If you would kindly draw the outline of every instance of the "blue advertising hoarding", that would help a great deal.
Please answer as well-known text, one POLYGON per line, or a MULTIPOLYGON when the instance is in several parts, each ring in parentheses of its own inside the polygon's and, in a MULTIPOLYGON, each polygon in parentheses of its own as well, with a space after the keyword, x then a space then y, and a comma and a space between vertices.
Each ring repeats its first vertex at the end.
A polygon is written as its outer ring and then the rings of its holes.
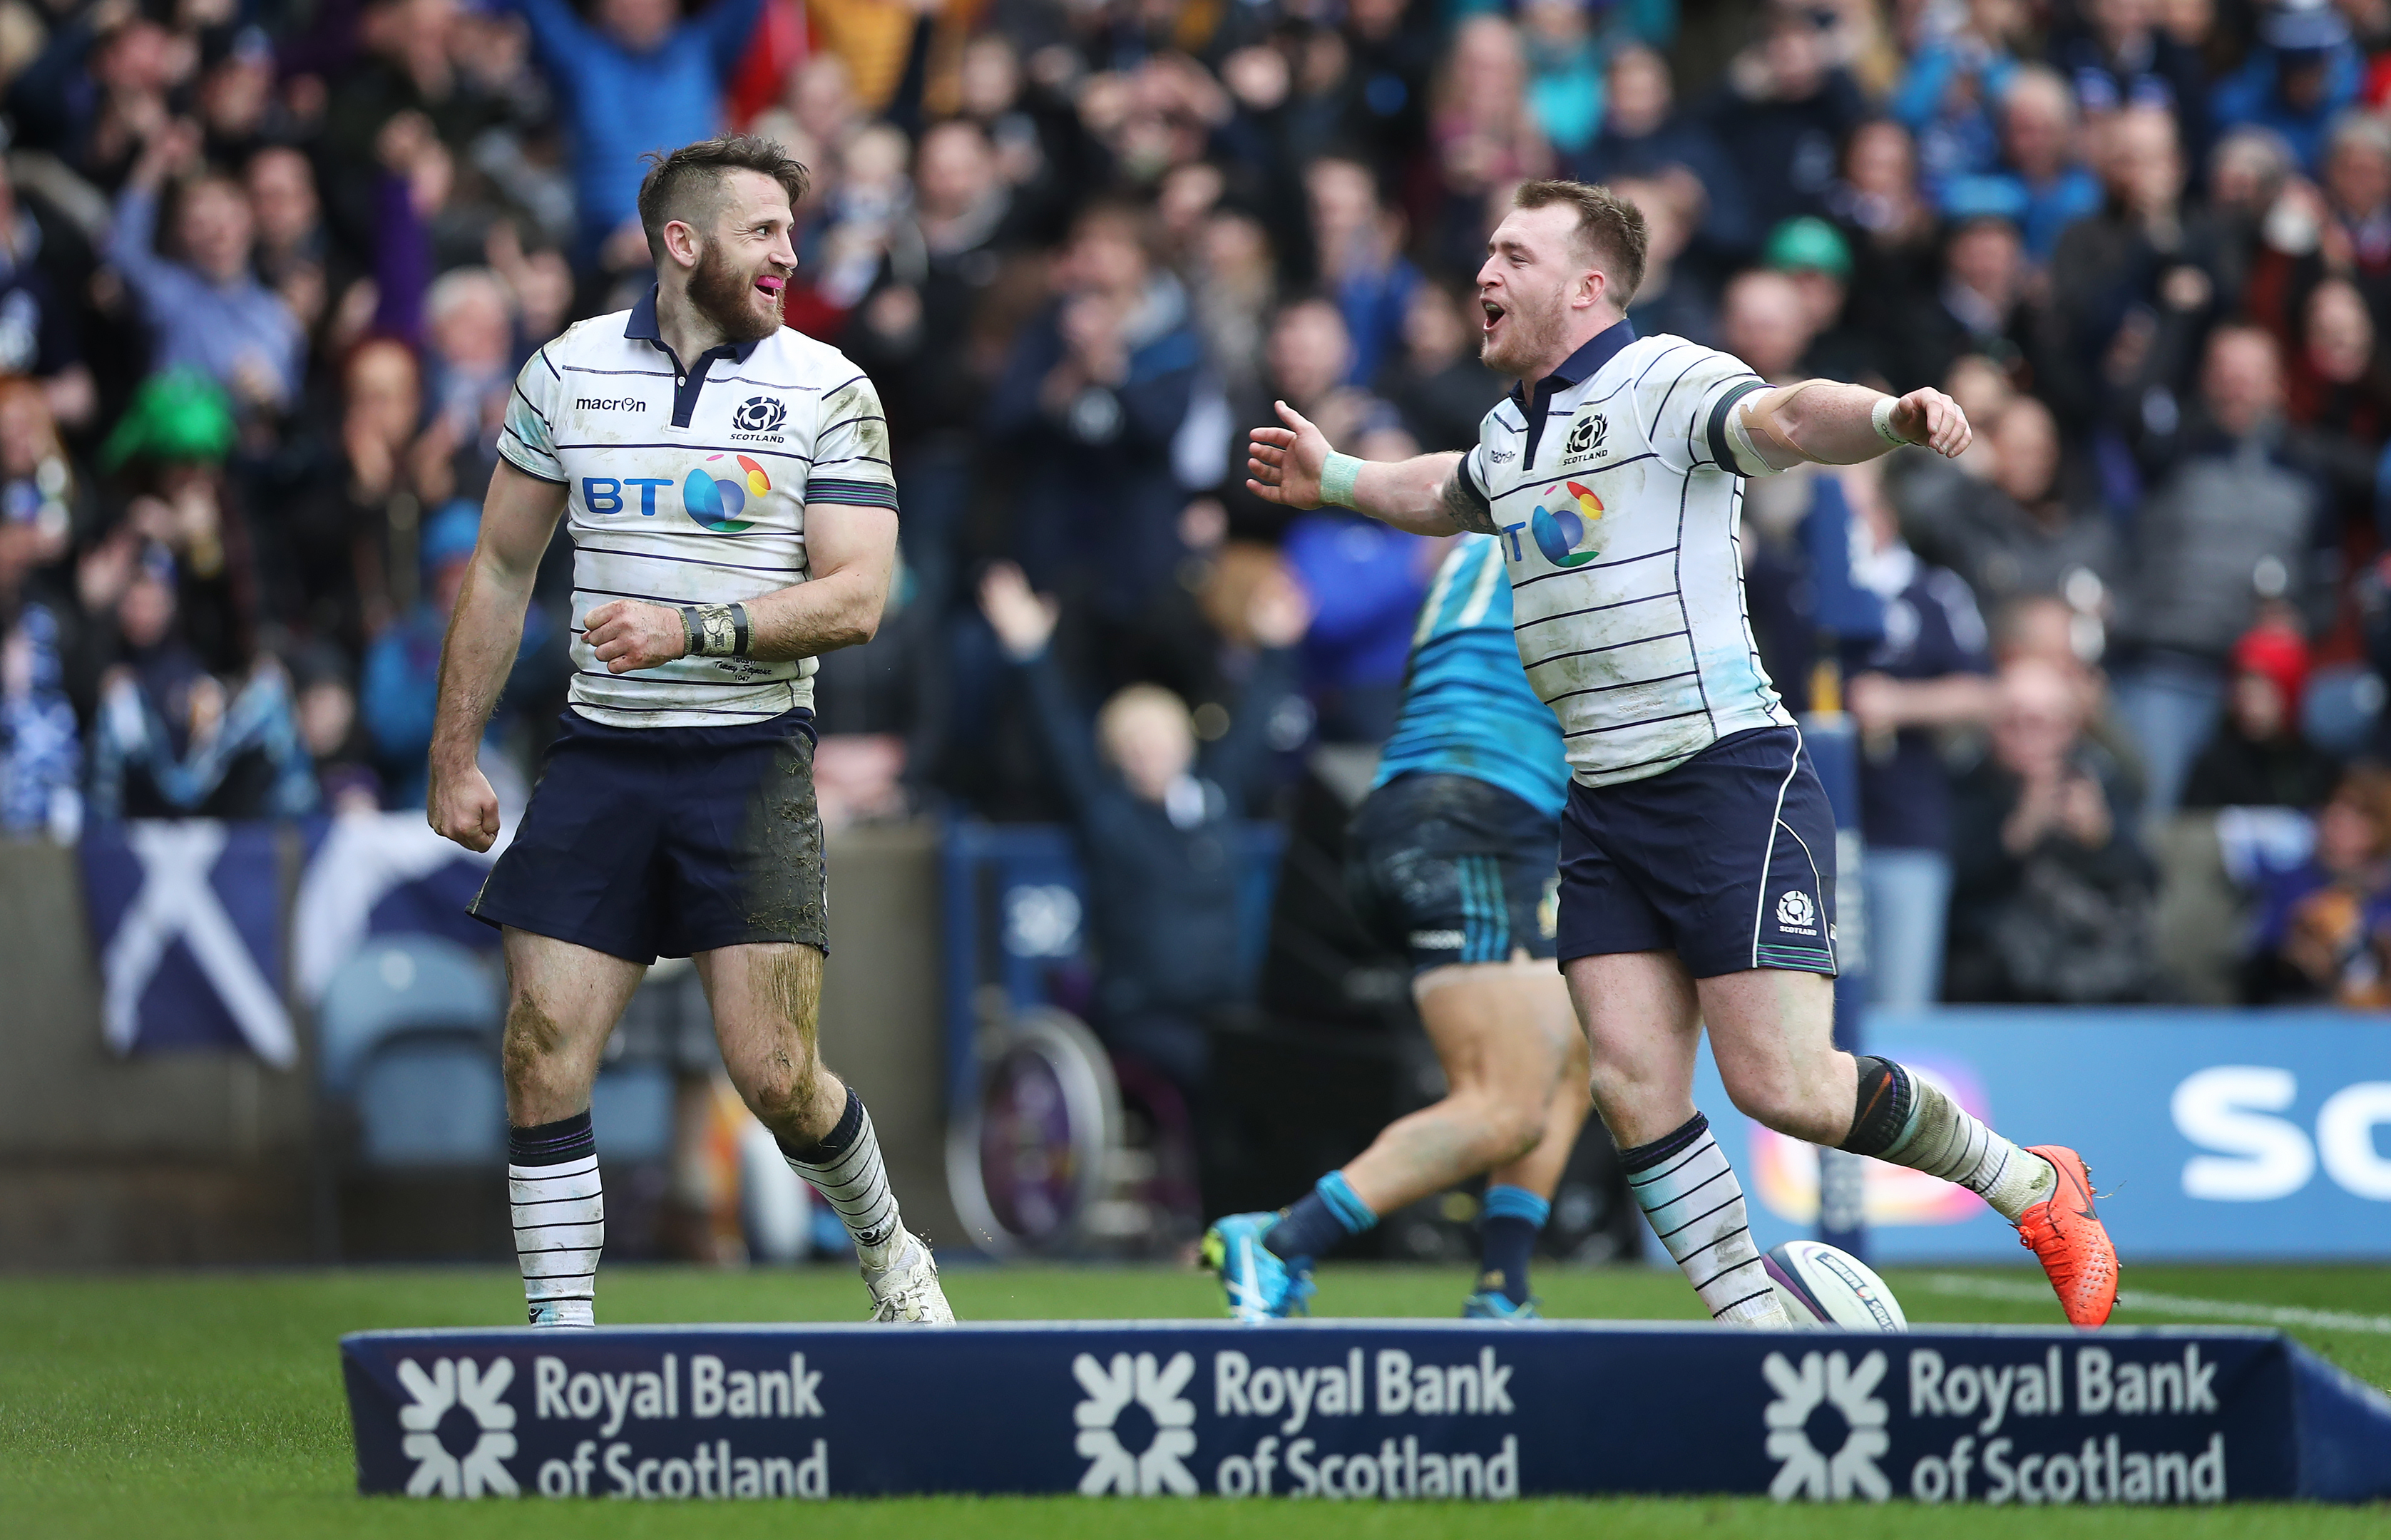
POLYGON ((832 1326, 360 1333, 342 1341, 362 1492, 435 1496, 796 1499, 937 1492, 1394 1500, 1635 1493, 2004 1504, 2175 1504, 2296 1497, 2352 1501, 2391 1496, 2391 1403, 2274 1333, 2241 1330, 1943 1328, 1897 1336, 1612 1323, 1321 1322, 1247 1326, 1218 1322, 983 1325, 937 1329, 832 1326))
MULTIPOLYGON (((2073 1145, 2091 1166, 2102 1212, 2127 1268, 2138 1259, 2391 1258, 2391 1020, 2340 1012, 2231 1012, 2167 1008, 2006 1010, 1987 1008, 1869 1016, 1868 1051, 1898 1060, 1939 1082, 1971 1111, 2019 1143, 2073 1145)), ((1869 1161, 1866 1177, 1869 1256, 1877 1263, 2021 1260, 2015 1232, 1970 1193, 1917 1173, 1869 1161)), ((1815 1232, 1817 1213, 1816 1151, 1771 1132, 1734 1111, 1705 1045, 1695 1094, 1745 1182, 1755 1238, 1763 1249, 1815 1232)))

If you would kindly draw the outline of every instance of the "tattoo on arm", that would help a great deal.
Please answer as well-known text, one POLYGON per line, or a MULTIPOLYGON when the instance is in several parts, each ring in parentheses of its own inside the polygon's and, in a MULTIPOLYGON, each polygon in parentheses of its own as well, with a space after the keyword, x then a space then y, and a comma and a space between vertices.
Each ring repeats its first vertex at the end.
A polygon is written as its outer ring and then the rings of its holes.
POLYGON ((1440 493, 1440 505, 1457 528, 1463 531, 1490 535, 1497 533, 1489 503, 1478 495, 1456 464, 1445 479, 1440 493))

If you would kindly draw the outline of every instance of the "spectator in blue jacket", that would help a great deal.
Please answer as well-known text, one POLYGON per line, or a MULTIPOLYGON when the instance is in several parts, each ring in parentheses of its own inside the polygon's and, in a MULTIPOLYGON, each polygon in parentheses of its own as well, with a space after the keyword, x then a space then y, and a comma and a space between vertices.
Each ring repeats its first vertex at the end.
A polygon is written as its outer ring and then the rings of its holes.
POLYGON ((1157 684, 1134 683, 1114 693, 1090 721, 1049 647, 1060 614, 1056 602, 1033 591, 1019 568, 1000 563, 982 579, 981 607, 1007 657, 1023 671, 1049 765, 1076 816, 1090 886, 1092 928, 1098 951, 1097 1029, 1111 1049, 1163 1074, 1191 1102, 1200 1097, 1209 1059, 1205 1017, 1242 994, 1237 903, 1239 881, 1230 828, 1269 757, 1269 721, 1292 684, 1292 647, 1304 633, 1310 612, 1299 590, 1283 580, 1259 585, 1246 619, 1261 654, 1222 735, 1200 751, 1190 714, 1179 697, 1157 684))
POLYGON ((295 403, 306 356, 303 329, 281 297, 257 279, 251 266, 255 225, 246 192, 239 183, 221 174, 201 173, 182 185, 175 202, 174 237, 182 260, 165 258, 154 249, 162 185, 197 163, 200 132, 187 123, 175 121, 150 136, 118 200, 105 255, 136 297, 152 340, 152 369, 194 368, 216 381, 241 405, 279 410, 295 403))
MULTIPOLYGON (((424 574, 423 601, 377 638, 364 658, 359 706, 390 809, 420 809, 426 794, 428 752, 436 707, 439 658, 445 631, 477 542, 480 511, 474 503, 461 498, 442 506, 423 525, 420 554, 424 574)), ((523 643, 510 687, 525 678, 527 662, 535 668, 551 630, 546 612, 536 604, 526 611, 523 643)), ((501 731, 509 719, 508 699, 502 698, 489 731, 501 731)))
POLYGON ((565 0, 506 0, 523 14, 532 29, 535 48, 570 118, 575 149, 574 172, 585 264, 598 258, 618 270, 645 265, 646 257, 636 208, 644 152, 703 139, 723 131, 723 89, 745 50, 761 8, 761 0, 718 0, 708 12, 691 19, 677 19, 677 0, 598 0, 593 27, 565 0))
POLYGON ((2259 46, 2253 49, 2241 69, 2216 86, 2209 103, 2212 121, 2219 130, 2247 124, 2271 129, 2290 144, 2301 165, 2312 174, 2318 167, 2329 128, 2336 117, 2356 100, 2363 79, 2364 61, 2351 40, 2346 20, 2327 0, 2307 0, 2267 9, 2259 24, 2259 46))
POLYGON ((1943 211, 1953 219, 1992 214, 2017 223, 2029 256, 2037 265, 2048 261, 2066 227, 2101 207, 2100 183, 2081 162, 2077 142, 2078 112, 2073 90, 2059 73, 2038 64, 2012 71, 1999 102, 2001 162, 1988 172, 1954 176, 1943 187, 1943 211))

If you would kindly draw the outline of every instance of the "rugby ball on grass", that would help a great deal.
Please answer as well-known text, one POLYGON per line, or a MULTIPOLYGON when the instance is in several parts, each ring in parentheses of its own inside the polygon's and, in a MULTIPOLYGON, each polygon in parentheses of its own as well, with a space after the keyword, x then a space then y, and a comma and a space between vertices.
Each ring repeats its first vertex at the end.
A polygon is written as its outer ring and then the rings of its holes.
POLYGON ((1763 1262, 1778 1301, 1797 1326, 1882 1332, 1906 1332, 1907 1324, 1902 1308, 1886 1284, 1861 1261, 1837 1249, 1813 1240, 1795 1240, 1772 1248, 1763 1262))

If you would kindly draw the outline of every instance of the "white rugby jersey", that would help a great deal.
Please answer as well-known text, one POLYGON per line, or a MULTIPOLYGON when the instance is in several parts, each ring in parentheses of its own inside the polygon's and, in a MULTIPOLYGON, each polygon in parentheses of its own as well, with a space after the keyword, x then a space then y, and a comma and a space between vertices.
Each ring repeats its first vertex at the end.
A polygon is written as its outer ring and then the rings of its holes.
POLYGON ((1638 339, 1624 319, 1591 340, 1525 398, 1516 390, 1484 417, 1480 444, 1461 461, 1464 472, 1490 505, 1514 589, 1514 635, 1531 683, 1557 715, 1574 779, 1592 788, 1661 774, 1730 733, 1792 722, 1761 664, 1746 612, 1738 527, 1746 470, 1726 442, 1726 412, 1737 400, 1765 384, 1738 358, 1669 335, 1638 339))
POLYGON ((612 675, 582 638, 588 610, 621 597, 675 605, 748 601, 808 577, 804 513, 808 503, 898 508, 885 421, 872 382, 836 349, 786 328, 756 343, 714 349, 682 370, 660 336, 653 289, 631 310, 583 320, 540 349, 520 372, 497 448, 522 472, 569 487, 566 524, 575 543, 571 706, 584 718, 614 727, 725 726, 763 719, 811 704, 813 658, 780 662, 690 656, 653 668, 612 675))

